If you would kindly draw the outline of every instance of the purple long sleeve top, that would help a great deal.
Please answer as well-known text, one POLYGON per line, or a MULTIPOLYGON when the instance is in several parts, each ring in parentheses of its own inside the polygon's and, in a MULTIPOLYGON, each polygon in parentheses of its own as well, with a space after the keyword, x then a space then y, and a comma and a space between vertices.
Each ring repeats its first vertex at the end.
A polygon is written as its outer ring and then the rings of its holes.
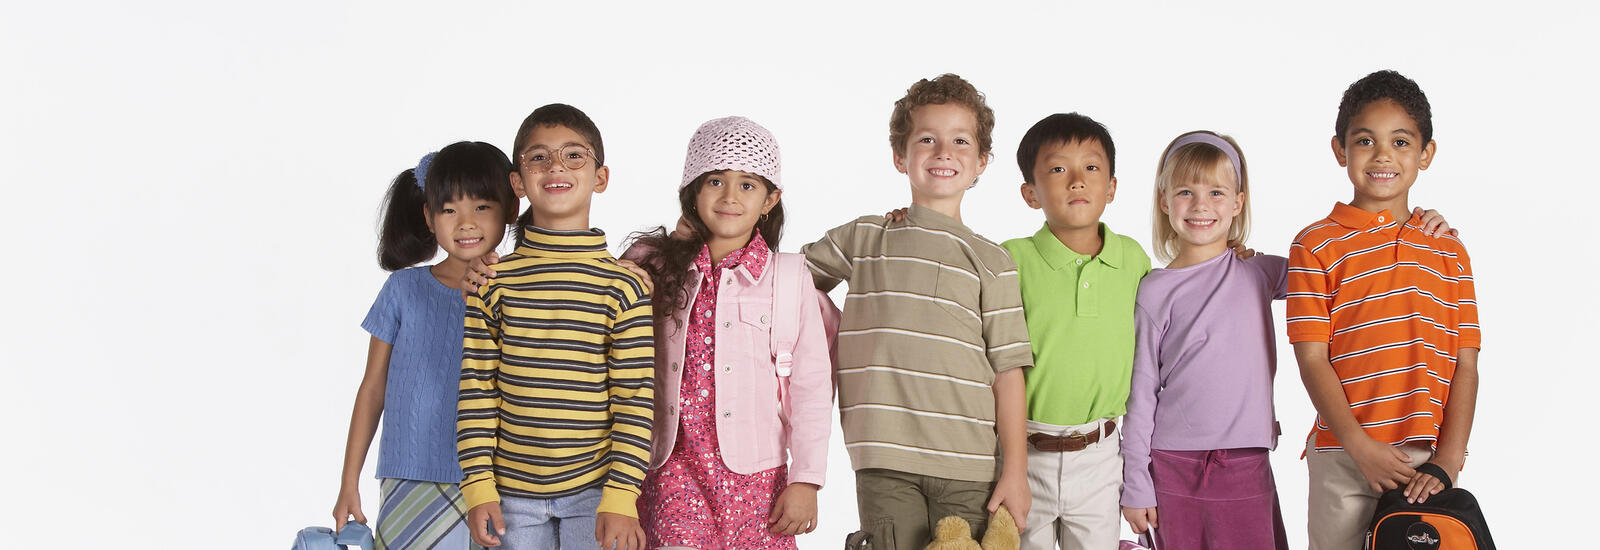
POLYGON ((1153 269, 1140 283, 1135 311, 1136 339, 1132 382, 1123 429, 1124 482, 1120 504, 1132 508, 1156 507, 1155 494, 1149 469, 1151 449, 1192 451, 1240 448, 1275 448, 1278 431, 1272 397, 1276 353, 1271 300, 1285 298, 1287 259, 1269 254, 1241 260, 1230 250, 1202 263, 1180 269, 1153 269))

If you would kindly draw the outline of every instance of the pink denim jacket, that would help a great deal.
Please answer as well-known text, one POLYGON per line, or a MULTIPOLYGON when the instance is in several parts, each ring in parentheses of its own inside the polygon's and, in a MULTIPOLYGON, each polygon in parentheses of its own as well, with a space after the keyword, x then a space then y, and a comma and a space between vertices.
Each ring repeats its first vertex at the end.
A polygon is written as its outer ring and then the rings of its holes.
MULTIPOLYGON (((827 295, 815 289, 802 255, 774 253, 758 281, 741 265, 724 271, 716 307, 714 370, 717 409, 716 428, 723 460, 731 471, 747 475, 789 463, 788 482, 824 485, 833 396, 831 346, 839 315, 827 295), (799 331, 788 381, 788 422, 784 420, 771 332, 774 318, 781 315, 799 316, 799 331), (780 269, 793 269, 805 286, 798 303, 774 304, 774 282, 780 269)), ((663 465, 674 447, 680 421, 678 407, 689 313, 702 280, 695 265, 689 267, 696 274, 686 279, 687 303, 667 319, 657 318, 655 366, 656 398, 650 469, 663 465)))

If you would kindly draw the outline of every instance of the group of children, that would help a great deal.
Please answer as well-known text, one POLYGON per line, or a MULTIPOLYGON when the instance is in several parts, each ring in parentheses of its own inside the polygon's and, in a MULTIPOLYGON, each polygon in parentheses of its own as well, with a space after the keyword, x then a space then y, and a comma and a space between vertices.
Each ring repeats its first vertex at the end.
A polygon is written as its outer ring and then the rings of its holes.
POLYGON ((1139 244, 1099 221, 1117 191, 1114 142, 1104 126, 1079 113, 1050 115, 1028 129, 1017 150, 1023 200, 1046 216, 1039 232, 996 245, 962 223, 961 200, 991 160, 994 114, 975 87, 954 74, 916 82, 895 105, 889 126, 894 165, 909 180, 912 204, 904 213, 856 218, 791 254, 777 253, 784 221, 780 154, 773 134, 747 118, 708 121, 692 136, 679 189, 678 227, 637 234, 621 260, 609 256, 605 234, 589 225, 590 202, 609 180, 600 132, 586 114, 562 103, 537 108, 518 129, 511 158, 484 142, 452 143, 392 183, 378 252, 389 277, 362 326, 372 334, 367 369, 354 408, 335 520, 366 522, 355 487, 381 417, 379 546, 396 548, 795 548, 794 536, 816 528, 834 392, 855 475, 861 540, 875 550, 924 548, 938 519, 959 515, 978 531, 1002 507, 1018 520, 1025 548, 1114 548, 1124 520, 1165 548, 1288 548, 1268 456, 1279 434, 1271 397, 1275 358, 1271 300, 1287 298, 1287 330, 1318 418, 1307 442, 1311 549, 1355 548, 1382 490, 1400 488, 1418 502, 1439 491, 1462 467, 1476 397, 1477 315, 1468 254, 1436 215, 1409 207, 1407 191, 1435 153, 1428 102, 1414 81, 1382 70, 1351 85, 1340 106, 1331 148, 1355 187, 1354 197, 1296 236, 1288 258, 1248 253, 1249 185, 1244 153, 1232 138, 1205 130, 1180 134, 1160 156, 1153 196, 1153 248, 1167 266, 1156 270, 1139 244), (843 282, 849 287, 841 318, 824 292, 843 282), (512 222, 516 250, 502 259, 492 252, 512 222), (414 267, 440 249, 447 257, 434 266, 414 267))

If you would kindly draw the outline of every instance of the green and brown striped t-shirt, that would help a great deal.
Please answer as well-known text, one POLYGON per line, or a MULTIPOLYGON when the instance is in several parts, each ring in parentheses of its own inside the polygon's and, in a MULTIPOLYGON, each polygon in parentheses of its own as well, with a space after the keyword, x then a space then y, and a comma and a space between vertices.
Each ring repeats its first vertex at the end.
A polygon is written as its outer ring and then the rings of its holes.
POLYGON ((914 204, 903 222, 886 223, 883 217, 867 216, 830 230, 822 240, 802 247, 819 288, 828 290, 843 280, 849 288, 839 335, 838 386, 842 428, 854 469, 880 468, 957 480, 994 481, 998 470, 993 384, 998 372, 1030 365, 1032 357, 1022 307, 1016 266, 1002 247, 974 233, 957 220, 914 204))

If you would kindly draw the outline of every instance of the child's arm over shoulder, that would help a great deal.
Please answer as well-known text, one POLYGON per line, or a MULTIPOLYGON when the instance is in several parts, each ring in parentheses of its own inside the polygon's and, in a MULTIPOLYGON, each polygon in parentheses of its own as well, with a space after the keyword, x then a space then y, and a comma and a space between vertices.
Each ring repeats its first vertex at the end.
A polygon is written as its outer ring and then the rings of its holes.
POLYGON ((652 307, 641 280, 630 272, 616 282, 623 294, 610 332, 610 344, 607 351, 607 387, 612 424, 609 431, 610 447, 607 457, 609 472, 596 513, 608 513, 637 518, 636 501, 640 492, 649 457, 654 400, 653 382, 654 368, 654 340, 652 307))
POLYGON ((799 252, 805 256, 817 289, 827 292, 843 281, 847 281, 853 272, 855 237, 858 224, 865 223, 875 223, 883 226, 884 218, 880 216, 865 216, 829 230, 817 241, 802 246, 799 252))
POLYGON ((466 312, 464 321, 462 371, 459 385, 457 435, 459 460, 465 476, 460 486, 469 510, 481 504, 500 501, 493 475, 493 456, 497 445, 500 392, 497 382, 501 356, 501 322, 498 305, 498 287, 492 283, 466 296, 466 312))

